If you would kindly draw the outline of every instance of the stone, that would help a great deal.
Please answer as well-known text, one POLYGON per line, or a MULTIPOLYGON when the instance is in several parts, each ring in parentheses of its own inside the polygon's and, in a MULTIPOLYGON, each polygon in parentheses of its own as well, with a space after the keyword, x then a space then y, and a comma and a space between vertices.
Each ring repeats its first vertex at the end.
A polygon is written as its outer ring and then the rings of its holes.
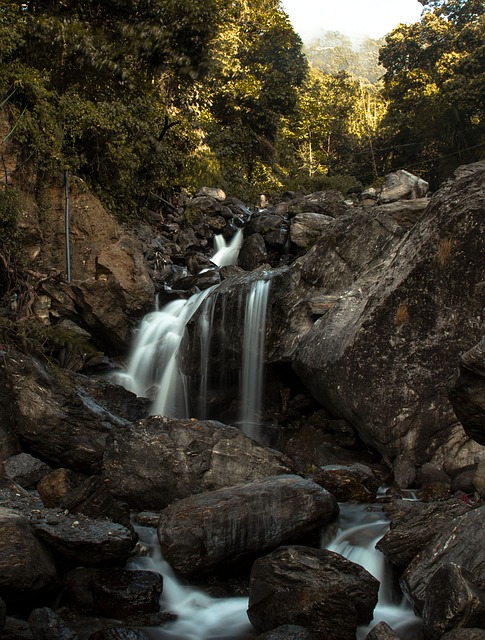
POLYGON ((160 599, 163 589, 163 579, 161 575, 152 571, 133 571, 114 569, 97 569, 79 568, 66 575, 66 591, 69 604, 82 614, 92 616, 98 616, 120 620, 127 620, 133 617, 160 612, 160 599))
POLYGON ((400 640, 399 636, 398 636, 388 624, 384 622, 380 622, 374 627, 371 630, 366 636, 365 640, 400 640))
POLYGON ((26 453, 21 453, 6 459, 4 467, 6 476, 24 488, 34 488, 41 479, 51 471, 50 467, 42 461, 26 453))
POLYGON ((446 633, 442 636, 441 640, 485 640, 485 629, 455 629, 446 633))
POLYGON ((238 256, 238 265, 246 271, 251 271, 268 262, 268 256, 266 246, 263 236, 258 233, 253 233, 244 240, 238 256))
POLYGON ((149 637, 143 630, 129 627, 111 626, 98 630, 90 635, 88 640, 149 640, 149 637))
POLYGON ((235 428, 226 426, 216 421, 181 420, 155 416, 119 431, 107 444, 103 464, 103 474, 111 493, 138 509, 162 509, 174 501, 196 494, 262 478, 291 472, 291 463, 284 455, 260 445, 235 428))
POLYGON ((458 627, 483 627, 485 623, 485 596, 467 577, 466 572, 459 566, 453 563, 449 563, 440 566, 429 581, 426 588, 423 612, 423 623, 425 636, 431 640, 439 640, 445 632, 458 627))
POLYGON ((429 186, 427 182, 404 170, 397 170, 397 171, 386 175, 379 196, 379 202, 383 204, 395 202, 399 200, 403 200, 419 198, 424 198, 428 192, 429 186))
POLYGON ((135 543, 131 530, 119 524, 105 520, 89 518, 81 515, 57 515, 56 519, 40 514, 39 519, 31 523, 36 535, 55 556, 72 565, 97 566, 106 566, 123 565, 130 556, 135 543))
POLYGON ((30 449, 45 460, 80 471, 94 472, 99 469, 106 444, 107 435, 115 428, 128 425, 128 421, 115 415, 101 404, 97 402, 78 385, 74 383, 58 369, 47 365, 34 358, 15 352, 10 352, 10 356, 6 363, 6 369, 12 392, 11 400, 16 419, 15 429, 17 434, 30 449))
POLYGON ((207 196, 215 199, 222 202, 226 199, 226 195, 224 191, 220 188, 206 187, 202 187, 195 193, 196 197, 207 196))
POLYGON ((417 554, 427 547, 441 531, 458 517, 468 513, 469 508, 463 501, 456 499, 451 499, 445 502, 427 504, 416 502, 409 502, 400 500, 385 505, 384 509, 391 521, 391 529, 376 543, 376 548, 384 554, 389 562, 398 567, 405 568, 417 554))
POLYGON ((485 446, 485 338, 482 338, 478 343, 461 356, 459 363, 459 374, 449 392, 449 397, 455 413, 469 437, 480 444, 485 446))
POLYGON ((16 510, 0 507, 0 593, 19 593, 37 592, 42 589, 46 589, 53 584, 57 577, 57 571, 50 554, 45 547, 34 534, 26 517, 16 510))
POLYGON ((349 212, 349 206, 345 204, 344 197, 339 191, 330 190, 326 191, 316 192, 311 194, 297 197, 291 200, 288 205, 288 214, 291 216, 301 213, 318 213, 330 216, 336 218, 349 212))
POLYGON ((316 640, 316 636, 307 629, 303 627, 295 625, 283 625, 270 631, 260 634, 256 638, 256 640, 316 640))
POLYGON ((251 554, 260 554, 272 549, 283 543, 297 542, 323 525, 335 519, 338 513, 338 506, 334 497, 315 483, 293 475, 285 475, 246 483, 202 494, 176 502, 161 512, 158 527, 158 536, 163 556, 179 574, 186 575, 208 570, 251 554))
POLYGON ((415 609, 418 613, 422 612, 425 602, 427 588, 436 571, 445 565, 452 564, 458 565, 466 574, 467 578, 479 589, 485 589, 485 506, 481 506, 455 518, 445 525, 441 530, 415 557, 403 573, 401 579, 401 585, 406 594, 413 604, 415 609))
POLYGON ((355 640, 356 626, 370 622, 377 599, 379 582, 363 568, 330 551, 299 546, 283 546, 254 562, 251 572, 248 617, 257 631, 268 631, 284 624, 303 625, 318 637, 330 640, 355 640))
POLYGON ((334 495, 339 502, 347 502, 370 503, 375 502, 376 498, 376 492, 380 485, 380 481, 370 468, 357 464, 352 465, 327 465, 316 470, 313 475, 313 480, 334 495))
MULTIPOLYGON (((459 171, 432 198, 426 212, 397 244, 383 234, 380 265, 369 259, 367 270, 363 269, 365 252, 376 246, 371 238, 372 223, 361 229, 361 242, 368 242, 368 247, 359 246, 353 235, 359 228, 360 213, 353 219, 341 218, 331 225, 332 233, 292 266, 286 280, 286 310, 294 300, 290 290, 303 280, 316 286, 323 279, 329 287, 334 276, 327 266, 331 249, 338 253, 332 267, 349 275, 348 290, 331 309, 308 329, 301 321, 292 362, 296 373, 318 401, 331 413, 347 419, 357 430, 362 440, 374 447, 390 462, 400 454, 406 454, 417 467, 429 461, 439 468, 456 467, 473 461, 479 449, 467 436, 455 415, 448 397, 448 389, 461 353, 475 345, 483 333, 479 321, 483 307, 483 248, 485 244, 485 220, 483 214, 485 203, 485 162, 480 162, 464 173, 459 171), (335 244, 335 233, 343 231, 344 221, 350 231, 339 245, 335 244), (342 262, 347 255, 345 272, 342 262), (356 277, 351 277, 352 266, 356 277)), ((290 316, 277 331, 284 336, 286 354, 291 333, 285 328, 293 323, 297 307, 293 304, 290 316)), ((276 292, 273 288, 272 319, 279 319, 276 292)), ((269 346, 277 335, 267 337, 269 346)), ((380 253, 374 249, 374 259, 380 253)), ((300 289, 300 299, 306 293, 300 289)))
POLYGON ((75 632, 68 628, 60 616, 53 610, 48 607, 34 609, 30 614, 28 620, 28 625, 34 640, 77 640, 78 636, 75 632))
POLYGON ((290 230, 290 240, 297 246, 301 248, 308 249, 314 245, 320 238, 324 237, 329 224, 333 223, 334 217, 316 213, 301 213, 296 215, 291 219, 290 230))

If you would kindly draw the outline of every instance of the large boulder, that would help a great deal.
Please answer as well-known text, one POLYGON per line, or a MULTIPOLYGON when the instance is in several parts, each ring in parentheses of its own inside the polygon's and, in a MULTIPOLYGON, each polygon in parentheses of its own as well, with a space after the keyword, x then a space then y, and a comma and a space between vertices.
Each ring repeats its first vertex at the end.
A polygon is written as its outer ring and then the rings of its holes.
MULTIPOLYGON (((448 399, 448 386, 464 348, 471 348, 480 338, 484 328, 480 321, 483 309, 483 251, 485 244, 485 162, 458 169, 455 175, 432 199, 426 213, 393 250, 394 254, 387 252, 381 265, 363 274, 363 255, 350 253, 357 245, 342 240, 339 263, 344 250, 357 264, 360 277, 349 283, 349 289, 335 305, 310 328, 300 340, 294 362, 296 372, 318 400, 336 415, 346 418, 358 431, 363 440, 375 447, 388 461, 405 452, 417 465, 431 460, 438 466, 448 465, 453 468, 469 463, 479 448, 465 435, 448 399)), ((314 280, 332 278, 332 272, 325 269, 326 261, 313 268, 314 280)), ((315 251, 322 252, 329 242, 327 238, 315 251)), ((365 252, 377 252, 373 245, 360 248, 365 252)), ((350 220, 349 227, 354 234, 358 227, 350 220)))
POLYGON ((251 572, 248 617, 258 631, 267 631, 285 624, 305 626, 318 637, 330 640, 355 640, 357 625, 370 622, 377 599, 379 582, 360 566, 331 551, 298 546, 279 547, 272 553, 255 561, 251 572))
POLYGON ((103 474, 113 495, 127 501, 132 507, 146 509, 162 509, 175 500, 188 497, 194 494, 281 474, 291 473, 291 464, 283 455, 260 445, 235 428, 214 421, 182 420, 154 416, 117 432, 107 443, 103 463, 103 474))
POLYGON ((454 564, 461 568, 466 574, 466 579, 479 589, 485 589, 485 507, 481 506, 452 520, 441 531, 413 560, 402 575, 401 584, 408 597, 413 603, 416 611, 421 613, 425 604, 427 590, 436 572, 446 565, 454 564))
POLYGON ((158 525, 158 535, 163 556, 177 572, 185 575, 203 571, 249 554, 263 553, 283 543, 298 542, 303 536, 312 532, 335 518, 338 512, 337 502, 332 495, 311 481, 291 475, 268 478, 198 495, 176 502, 162 511, 158 525))
POLYGON ((425 181, 405 170, 397 170, 396 172, 388 174, 385 176, 379 197, 379 201, 383 204, 392 203, 400 200, 404 200, 420 198, 424 198, 428 192, 429 184, 425 181))
MULTIPOLYGON (((28 445, 31 451, 43 458, 58 464, 82 471, 95 471, 99 469, 106 444, 107 435, 114 429, 128 426, 128 420, 111 413, 109 401, 104 407, 100 384, 98 388, 99 402, 86 392, 82 386, 83 376, 75 380, 53 366, 47 365, 33 358, 14 352, 9 352, 5 367, 11 392, 11 405, 15 420, 15 431, 19 439, 28 445)), ((117 387, 119 396, 129 396, 133 405, 137 405, 138 401, 133 394, 117 387)), ((118 408, 123 403, 117 402, 118 408)), ((131 415, 136 415, 135 409, 131 415)))

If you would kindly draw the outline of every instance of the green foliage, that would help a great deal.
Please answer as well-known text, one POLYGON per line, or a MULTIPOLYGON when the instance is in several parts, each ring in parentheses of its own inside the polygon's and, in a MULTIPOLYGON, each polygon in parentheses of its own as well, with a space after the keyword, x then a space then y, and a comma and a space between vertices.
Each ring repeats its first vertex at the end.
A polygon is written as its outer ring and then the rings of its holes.
POLYGON ((485 6, 475 0, 441 0, 422 3, 427 6, 420 23, 408 26, 402 25, 386 37, 386 45, 381 51, 381 61, 387 70, 385 76, 385 93, 390 102, 388 114, 382 123, 380 134, 387 168, 417 168, 420 174, 435 185, 450 174, 458 164, 475 161, 483 155, 484 141, 484 120, 483 99, 485 92, 485 6))

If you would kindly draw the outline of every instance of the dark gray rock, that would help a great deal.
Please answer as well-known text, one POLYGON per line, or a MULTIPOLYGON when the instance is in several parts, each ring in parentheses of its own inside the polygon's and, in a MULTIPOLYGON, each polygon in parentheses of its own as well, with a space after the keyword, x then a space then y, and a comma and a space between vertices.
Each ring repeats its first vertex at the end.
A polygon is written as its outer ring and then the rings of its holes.
POLYGON ((344 196, 338 191, 326 191, 316 192, 311 194, 297 197, 289 202, 287 212, 291 216, 301 213, 318 213, 327 215, 336 218, 349 212, 349 206, 345 203, 344 196))
POLYGON ((423 611, 423 619, 425 636, 431 640, 438 640, 444 633, 457 627, 485 627, 485 597, 482 591, 475 586, 467 577, 467 572, 457 565, 451 563, 440 566, 429 581, 426 590, 423 611))
POLYGON ((391 521, 391 529, 378 541, 376 548, 380 550, 393 565, 403 568, 407 566, 419 552, 423 550, 442 530, 456 518, 469 512, 469 508, 463 501, 455 499, 444 502, 426 504, 399 500, 384 506, 384 508, 391 521))
POLYGON ((70 377, 54 367, 45 365, 33 358, 12 351, 6 363, 6 370, 12 392, 11 400, 15 419, 16 433, 30 449, 44 459, 81 471, 95 471, 99 469, 108 434, 114 429, 127 425, 128 421, 114 414, 88 394, 80 385, 73 382, 70 377))
POLYGON ((90 635, 88 640, 149 640, 149 636, 142 630, 133 628, 113 626, 105 628, 99 630, 90 635))
POLYGON ((254 233, 244 240, 238 256, 238 265, 246 271, 251 271, 268 262, 268 255, 265 242, 263 236, 258 233, 254 233))
POLYGON ((485 508, 481 506, 461 516, 455 518, 444 527, 435 537, 413 560, 402 575, 401 584, 408 597, 413 603, 416 611, 422 612, 425 601, 427 588, 436 571, 445 565, 452 564, 458 565, 466 574, 468 579, 479 589, 485 589, 485 508))
POLYGON ((301 213, 296 215, 291 219, 290 234, 291 241, 297 246, 301 248, 308 249, 314 245, 318 240, 324 236, 328 226, 334 222, 334 217, 316 213, 301 213))
POLYGON ((279 548, 272 553, 256 560, 251 571, 248 616, 254 627, 259 631, 268 631, 284 624, 303 625, 318 637, 334 640, 355 640, 356 626, 370 622, 377 599, 379 582, 363 568, 330 551, 297 546, 279 548))
POLYGON ((42 461, 26 453, 20 453, 9 458, 5 461, 4 468, 6 476, 24 488, 34 488, 40 480, 50 472, 50 467, 42 461))
POLYGON ((256 640, 316 640, 315 635, 303 627, 292 625, 283 625, 277 628, 259 635, 256 638, 256 640))
POLYGON ((158 534, 163 556, 177 572, 185 575, 213 568, 245 555, 263 553, 283 543, 298 542, 303 537, 336 518, 338 506, 334 497, 315 483, 297 476, 289 475, 268 478, 206 493, 175 502, 161 513, 158 528, 158 534))
MULTIPOLYGON (((357 430, 364 441, 371 444, 391 462, 399 454, 407 454, 417 466, 430 461, 439 467, 470 464, 479 448, 468 439, 454 413, 448 398, 448 387, 461 353, 476 344, 484 332, 479 322, 483 307, 484 278, 482 265, 485 242, 485 161, 460 171, 433 196, 425 214, 397 246, 388 235, 382 234, 382 242, 387 243, 387 249, 374 242, 371 225, 361 226, 360 243, 353 239, 359 228, 359 213, 355 220, 342 218, 329 227, 334 232, 305 256, 298 265, 299 270, 305 265, 306 279, 315 285, 322 279, 332 282, 332 270, 326 270, 330 247, 337 255, 334 265, 343 273, 343 261, 346 257, 349 284, 347 291, 333 307, 308 330, 302 330, 294 363, 296 372, 318 401, 335 415, 346 418, 357 430), (342 231, 344 220, 348 225, 350 234, 337 245, 335 233, 342 231), (377 261, 368 260, 369 269, 363 269, 369 251, 377 261), (353 264, 357 274, 352 278, 350 268, 353 264), (313 257, 320 254, 319 264, 313 257)), ((286 286, 286 295, 290 300, 293 283, 286 286)), ((296 267, 292 266, 291 278, 297 281, 296 267)), ((285 330, 285 343, 292 335, 285 330)))
POLYGON ((103 472, 109 489, 114 496, 124 500, 133 507, 145 509, 161 509, 175 500, 206 491, 216 489, 275 475, 291 472, 291 463, 282 454, 261 446, 237 429, 214 421, 181 420, 158 417, 152 417, 117 433, 107 444, 103 465, 103 472))
POLYGON ((16 510, 0 507, 0 593, 6 593, 33 592, 51 586, 57 577, 57 572, 51 556, 45 547, 34 534, 26 517, 16 510))
POLYGON ((485 629, 455 629, 448 632, 442 636, 441 640, 485 640, 485 629))
POLYGON ((383 204, 395 202, 399 200, 406 200, 425 197, 429 188, 429 184, 425 181, 410 173, 404 170, 397 170, 397 171, 386 175, 379 196, 379 202, 383 204))
POLYGON ((449 393, 449 397, 456 415, 460 421, 468 436, 480 444, 485 445, 485 337, 478 343, 461 356, 459 363, 460 369, 459 375, 449 393))
POLYGON ((391 627, 384 622, 379 622, 367 635, 365 640, 400 640, 399 636, 395 633, 391 627))
POLYGON ((121 620, 127 620, 133 617, 159 612, 160 608, 159 598, 163 590, 163 579, 160 574, 149 571, 138 571, 95 569, 80 568, 68 574, 66 581, 66 591, 69 604, 82 614, 93 616, 99 616, 121 620))
POLYGON ((69 628, 58 614, 48 607, 42 607, 32 611, 28 619, 28 625, 34 640, 78 640, 77 634, 69 628))
POLYGON ((313 475, 313 480, 334 495, 339 502, 349 502, 370 503, 375 502, 377 490, 381 484, 380 480, 372 470, 364 465, 356 463, 352 465, 327 465, 316 470, 313 475))
POLYGON ((6 607, 5 603, 1 597, 0 598, 0 638, 2 638, 2 636, 5 624, 6 616, 6 607))
POLYGON ((68 516, 64 514, 49 515, 48 512, 39 514, 38 519, 31 522, 35 533, 54 554, 72 565, 99 566, 123 565, 130 556, 135 543, 132 531, 121 525, 105 520, 88 518, 82 515, 74 516, 68 516))

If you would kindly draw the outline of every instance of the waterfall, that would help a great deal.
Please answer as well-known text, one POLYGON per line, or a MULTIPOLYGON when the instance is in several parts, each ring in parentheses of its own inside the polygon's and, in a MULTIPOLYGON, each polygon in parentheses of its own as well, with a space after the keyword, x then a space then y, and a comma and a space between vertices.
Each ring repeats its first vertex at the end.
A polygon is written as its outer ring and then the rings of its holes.
MULTIPOLYGON (((214 314, 218 304, 224 323, 226 311, 224 295, 218 296, 216 285, 185 300, 173 301, 160 310, 149 313, 141 323, 128 363, 126 372, 116 374, 116 381, 139 396, 153 399, 150 414, 179 418, 196 417, 200 419, 207 418, 208 379, 222 383, 226 373, 222 364, 215 373, 210 366, 212 335, 214 331, 214 314), (196 368, 199 380, 197 389, 183 372, 182 361, 188 357, 184 345, 184 338, 188 324, 198 311, 199 353, 191 353, 190 358, 199 357, 196 368)), ((241 363, 237 365, 241 369, 240 380, 239 416, 233 415, 234 422, 239 422, 244 433, 258 439, 259 435, 259 416, 261 409, 264 378, 263 370, 266 324, 266 312, 271 280, 266 277, 252 283, 245 300, 241 363)), ((235 263, 242 240, 242 230, 238 230, 229 244, 220 236, 215 236, 215 252, 212 261, 222 266, 235 263)), ((244 287, 241 287, 236 309, 230 310, 236 315, 226 321, 238 323, 244 301, 244 287)), ((222 326, 218 353, 219 363, 224 363, 224 330, 222 326)), ((235 367, 233 356, 231 362, 233 371, 235 367)))
POLYGON ((235 264, 243 241, 242 229, 239 228, 228 244, 226 242, 222 234, 214 236, 214 241, 215 253, 211 258, 211 262, 220 267, 235 264))
POLYGON ((270 287, 270 281, 258 280, 253 283, 246 300, 244 330, 242 363, 241 400, 241 428, 243 432, 254 438, 259 439, 259 414, 261 407, 261 402, 263 386, 263 371, 265 340, 267 305, 270 287))

